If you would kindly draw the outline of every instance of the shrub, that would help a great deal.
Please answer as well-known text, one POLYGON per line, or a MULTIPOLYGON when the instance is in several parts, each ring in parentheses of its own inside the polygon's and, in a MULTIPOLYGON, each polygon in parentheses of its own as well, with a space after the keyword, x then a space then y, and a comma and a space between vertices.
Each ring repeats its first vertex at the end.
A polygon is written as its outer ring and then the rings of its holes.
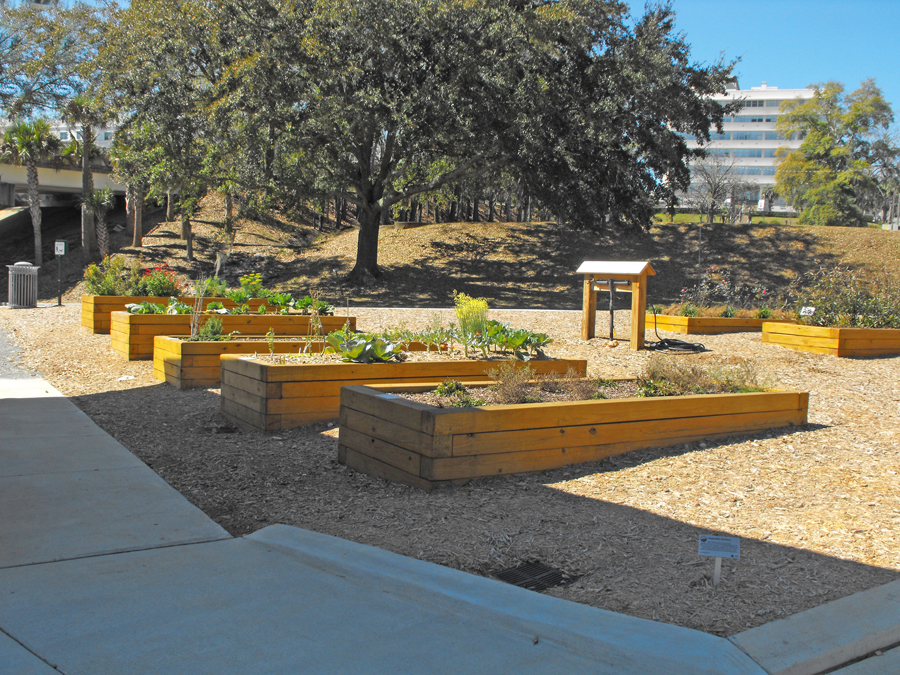
POLYGON ((734 307, 730 306, 726 306, 724 310, 722 310, 721 315, 724 318, 734 318, 736 315, 736 311, 734 307))
POLYGON ((261 273, 250 273, 239 277, 240 288, 246 293, 248 299, 260 298, 265 299, 270 295, 270 291, 263 288, 262 281, 262 277, 261 273))
POLYGON ((679 316, 690 317, 695 317, 699 315, 699 311, 698 307, 690 303, 683 305, 679 312, 679 316))
POLYGON ((93 263, 88 266, 83 275, 87 292, 92 295, 139 295, 139 293, 131 293, 135 274, 133 269, 126 270, 124 258, 120 256, 106 256, 99 265, 93 263))
POLYGON ((500 404, 515 404, 528 402, 529 398, 532 394, 533 386, 529 383, 534 377, 534 371, 529 367, 517 367, 514 361, 506 361, 487 373, 494 382, 490 387, 497 392, 500 404))
POLYGON ((156 297, 170 297, 179 295, 177 279, 175 272, 169 268, 167 264, 163 263, 144 270, 139 282, 141 293, 139 294, 156 297))
POLYGON ((819 326, 885 328, 900 328, 900 286, 885 272, 871 278, 849 267, 831 266, 816 269, 805 274, 793 283, 790 290, 791 299, 798 313, 804 307, 814 307, 814 314, 801 317, 803 323, 819 326))
POLYGON ((680 356, 666 356, 654 353, 649 360, 642 377, 638 378, 639 396, 659 396, 764 391, 766 387, 751 362, 741 359, 729 361, 710 359, 700 361, 680 356))

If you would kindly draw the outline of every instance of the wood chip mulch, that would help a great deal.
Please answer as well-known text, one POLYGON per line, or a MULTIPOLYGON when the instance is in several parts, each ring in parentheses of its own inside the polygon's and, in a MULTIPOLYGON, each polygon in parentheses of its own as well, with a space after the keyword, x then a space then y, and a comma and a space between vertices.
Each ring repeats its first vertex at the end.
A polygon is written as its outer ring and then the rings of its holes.
MULTIPOLYGON (((546 592, 568 600, 726 636, 900 578, 900 362, 900 358, 840 359, 764 345, 756 333, 701 337, 714 356, 740 356, 750 359, 779 386, 810 391, 809 426, 630 453, 613 459, 541 473, 480 480, 428 493, 355 472, 337 463, 337 426, 321 424, 266 436, 237 430, 220 415, 218 389, 182 391, 153 380, 150 362, 125 362, 110 349, 108 336, 92 335, 79 325, 79 305, 0 311, 0 327, 23 351, 21 357, 105 429, 229 532, 239 536, 276 522, 311 529, 485 576, 527 560, 537 560, 578 578, 575 583, 546 592), (713 561, 697 555, 698 534, 717 533, 741 537, 741 560, 723 562, 723 583, 712 589, 713 561)), ((638 376, 650 354, 630 351, 625 340, 611 349, 603 339, 579 340, 579 312, 495 311, 491 317, 552 335, 549 355, 587 358, 591 377, 638 376)), ((429 324, 433 310, 350 309, 364 331, 403 324, 411 328, 429 324)), ((628 312, 616 317, 617 335, 628 336, 628 312)), ((604 333, 605 318, 598 315, 598 333, 604 333)), ((439 310, 448 322, 453 311, 439 310)))

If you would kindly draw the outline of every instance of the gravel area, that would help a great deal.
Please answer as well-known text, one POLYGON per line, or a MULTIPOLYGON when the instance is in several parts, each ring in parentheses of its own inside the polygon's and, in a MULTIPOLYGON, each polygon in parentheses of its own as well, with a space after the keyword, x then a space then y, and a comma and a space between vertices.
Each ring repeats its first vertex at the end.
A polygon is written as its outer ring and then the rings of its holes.
MULTIPOLYGON (((778 386, 810 391, 809 426, 636 452, 608 460, 540 473, 481 480, 428 493, 356 473, 337 463, 337 427, 325 423, 267 436, 235 430, 220 414, 218 390, 181 391, 153 380, 150 362, 125 362, 110 350, 108 336, 92 335, 79 325, 80 306, 74 303, 25 311, 0 308, 0 328, 21 351, 24 364, 42 375, 161 476, 235 536, 278 522, 315 530, 486 576, 528 560, 538 560, 578 579, 547 594, 606 609, 726 635, 900 578, 900 542, 895 535, 900 522, 900 358, 856 360, 804 353, 762 344, 758 333, 688 337, 706 344, 712 354, 671 358, 747 357, 778 386), (724 562, 722 584, 711 587, 713 561, 697 556, 697 537, 704 532, 742 537, 741 560, 724 562)), ((549 355, 587 358, 591 376, 636 376, 650 353, 629 351, 626 339, 613 349, 603 339, 579 340, 580 312, 493 311, 491 317, 554 336, 549 355)), ((360 329, 426 325, 435 310, 449 320, 452 310, 355 309, 360 329)), ((617 312, 616 332, 625 339, 629 330, 628 312, 617 312)), ((600 312, 597 333, 605 333, 606 317, 600 312)))

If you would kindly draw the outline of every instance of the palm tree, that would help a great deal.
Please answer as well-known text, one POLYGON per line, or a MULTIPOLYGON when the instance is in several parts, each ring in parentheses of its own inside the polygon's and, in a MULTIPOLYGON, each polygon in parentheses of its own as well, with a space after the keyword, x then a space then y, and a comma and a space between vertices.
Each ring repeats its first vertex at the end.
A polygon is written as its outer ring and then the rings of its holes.
POLYGON ((109 254, 110 242, 108 229, 105 220, 105 215, 115 203, 115 197, 111 188, 103 188, 101 189, 94 189, 87 197, 83 198, 83 206, 85 211, 89 212, 95 220, 96 235, 101 258, 106 258, 109 254))
POLYGON ((38 162, 48 159, 60 148, 60 141, 51 131, 49 124, 42 117, 31 120, 18 120, 4 133, 2 147, 2 160, 26 167, 30 213, 34 230, 35 252, 35 265, 42 266, 41 213, 39 195, 38 162))
POLYGON ((90 251, 96 234, 93 216, 86 206, 94 189, 90 160, 94 153, 94 143, 95 139, 94 128, 102 125, 107 121, 106 116, 99 112, 93 100, 85 95, 78 95, 69 99, 62 110, 63 117, 71 123, 80 125, 81 136, 80 143, 80 148, 82 175, 82 243, 86 255, 90 256, 90 251))

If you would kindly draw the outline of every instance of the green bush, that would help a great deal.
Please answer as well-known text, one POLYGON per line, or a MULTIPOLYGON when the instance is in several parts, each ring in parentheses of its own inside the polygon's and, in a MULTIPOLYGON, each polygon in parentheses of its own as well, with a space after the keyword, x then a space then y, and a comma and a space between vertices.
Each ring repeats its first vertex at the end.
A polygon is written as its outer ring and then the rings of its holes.
POLYGON ((93 295, 119 296, 124 295, 140 295, 140 293, 132 293, 132 288, 136 280, 135 269, 126 269, 124 258, 117 256, 112 257, 106 256, 99 265, 94 263, 90 264, 85 271, 83 276, 87 293, 93 295))
POLYGON ((793 283, 790 290, 791 299, 798 314, 804 307, 811 307, 815 309, 811 316, 801 316, 801 322, 810 325, 835 327, 900 328, 900 286, 884 271, 878 275, 868 276, 861 272, 848 267, 831 266, 816 269, 805 274, 793 283))
POLYGON ((140 295, 156 297, 170 297, 179 295, 179 289, 175 272, 169 268, 167 264, 163 263, 150 268, 145 269, 139 280, 140 295))

